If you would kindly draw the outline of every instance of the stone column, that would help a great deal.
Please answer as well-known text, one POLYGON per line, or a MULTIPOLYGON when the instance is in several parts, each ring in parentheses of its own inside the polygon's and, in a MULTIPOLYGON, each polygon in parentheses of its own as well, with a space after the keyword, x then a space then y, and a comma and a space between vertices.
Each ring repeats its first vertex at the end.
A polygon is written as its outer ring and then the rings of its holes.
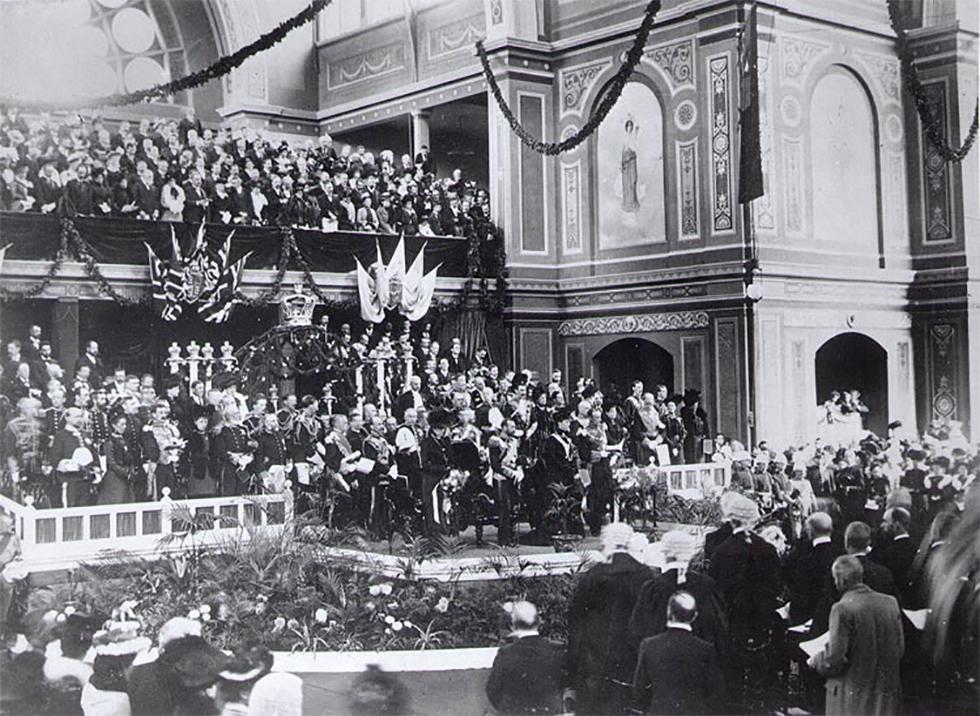
POLYGON ((431 148, 430 137, 429 117, 431 113, 426 110, 416 110, 411 112, 412 150, 413 157, 419 153, 423 144, 431 148))
POLYGON ((80 306, 78 297, 60 297, 54 303, 52 324, 53 346, 60 364, 64 369, 67 376, 71 376, 76 361, 79 355, 79 316, 80 306))

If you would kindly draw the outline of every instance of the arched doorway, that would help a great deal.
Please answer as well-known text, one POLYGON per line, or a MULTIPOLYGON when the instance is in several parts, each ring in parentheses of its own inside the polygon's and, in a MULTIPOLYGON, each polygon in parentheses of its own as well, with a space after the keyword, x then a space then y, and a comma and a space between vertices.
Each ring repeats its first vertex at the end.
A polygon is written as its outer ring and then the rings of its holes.
POLYGON ((610 395, 616 392, 623 396, 628 395, 631 383, 636 379, 642 380, 647 390, 652 392, 655 385, 662 383, 667 386, 669 395, 674 390, 674 365, 673 358, 669 352, 653 342, 638 338, 624 338, 605 346, 593 358, 596 380, 603 393, 610 395))
POLYGON ((865 418, 865 427, 880 435, 885 433, 889 419, 888 394, 887 351, 876 341, 862 334, 850 332, 830 338, 817 350, 815 358, 816 390, 817 405, 822 405, 830 396, 833 391, 860 390, 864 404, 870 409, 865 418))

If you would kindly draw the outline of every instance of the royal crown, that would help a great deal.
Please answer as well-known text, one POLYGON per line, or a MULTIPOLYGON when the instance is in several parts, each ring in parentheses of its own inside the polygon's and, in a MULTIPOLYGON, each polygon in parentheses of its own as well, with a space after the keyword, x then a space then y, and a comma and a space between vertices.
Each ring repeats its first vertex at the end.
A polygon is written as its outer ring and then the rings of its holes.
POLYGON ((280 307, 280 318, 282 323, 289 326, 307 326, 312 324, 312 319, 316 303, 315 297, 305 293, 301 284, 294 287, 293 293, 285 295, 281 300, 280 307))

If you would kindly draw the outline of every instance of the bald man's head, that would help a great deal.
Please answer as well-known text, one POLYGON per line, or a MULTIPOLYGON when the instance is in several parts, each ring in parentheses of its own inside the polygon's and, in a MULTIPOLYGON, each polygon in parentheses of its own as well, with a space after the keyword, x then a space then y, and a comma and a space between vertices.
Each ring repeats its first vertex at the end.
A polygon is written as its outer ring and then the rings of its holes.
POLYGON ((832 534, 833 526, 832 518, 826 512, 815 512, 808 517, 806 521, 806 526, 807 532, 811 539, 815 539, 824 536, 829 536, 832 534))
POLYGON ((884 523, 891 525, 894 534, 904 534, 908 532, 911 524, 911 519, 909 511, 902 507, 894 507, 886 510, 883 516, 884 523))
POLYGON ((697 604, 695 598, 689 592, 683 591, 679 591, 672 594, 668 601, 667 610, 667 620, 670 622, 676 622, 686 624, 692 623, 697 616, 697 604))

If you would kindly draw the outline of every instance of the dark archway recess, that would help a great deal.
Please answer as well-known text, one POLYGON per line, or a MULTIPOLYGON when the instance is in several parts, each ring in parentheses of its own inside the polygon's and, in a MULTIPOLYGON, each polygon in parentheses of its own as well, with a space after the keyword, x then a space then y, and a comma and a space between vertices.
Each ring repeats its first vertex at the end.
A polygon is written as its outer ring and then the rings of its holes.
POLYGON ((593 358, 596 380, 601 390, 608 396, 617 392, 623 396, 628 395, 633 381, 638 379, 643 381, 646 390, 652 392, 655 385, 662 383, 667 386, 668 392, 672 394, 674 390, 674 360, 669 352, 651 341, 639 338, 623 338, 604 347, 593 358))
POLYGON ((817 350, 815 358, 816 393, 817 404, 822 405, 830 396, 833 391, 860 390, 863 402, 869 409, 865 419, 865 427, 877 434, 885 434, 889 422, 887 352, 879 343, 863 334, 848 332, 836 336, 828 340, 817 350))

